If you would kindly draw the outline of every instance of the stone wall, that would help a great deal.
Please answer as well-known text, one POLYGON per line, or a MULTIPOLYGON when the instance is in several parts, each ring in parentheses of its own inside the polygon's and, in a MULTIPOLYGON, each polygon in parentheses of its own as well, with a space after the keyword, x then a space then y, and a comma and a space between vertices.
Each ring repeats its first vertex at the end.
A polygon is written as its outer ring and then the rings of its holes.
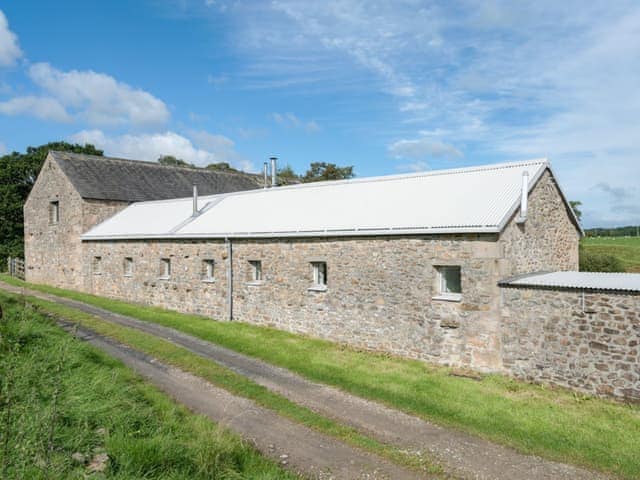
POLYGON ((640 294, 588 291, 504 287, 502 291, 502 355, 505 369, 517 377, 532 381, 564 386, 587 393, 638 401, 640 397, 640 294))
MULTIPOLYGON (((497 262, 499 251, 495 236, 464 236, 267 240, 233 241, 233 319, 270 326, 354 345, 442 363, 473 366, 478 369, 493 370, 500 368, 499 347, 498 277, 497 262), (437 265, 461 265, 463 294, 460 302, 432 300, 437 293, 437 265), (312 288, 312 266, 313 261, 327 262, 328 284, 325 292, 312 288), (263 281, 258 283, 250 281, 250 260, 262 261, 263 281)), ((224 241, 167 242, 117 241, 86 242, 85 262, 86 290, 96 294, 211 316, 216 319, 228 319, 227 301, 228 283, 227 270, 229 259, 224 241), (214 259, 216 282, 202 282, 202 259, 214 259), (169 279, 160 279, 160 258, 171 258, 171 275, 169 279), (134 271, 132 277, 125 277, 123 263, 126 256, 133 259, 134 271), (101 257, 100 272, 92 272, 91 265, 95 256, 101 257)))
POLYGON ((82 219, 82 200, 72 185, 55 162, 47 158, 24 207, 25 263, 25 274, 28 282, 43 283, 69 288, 80 288, 82 284, 82 264, 80 236, 83 232, 82 219), (59 201, 59 220, 57 224, 51 224, 49 220, 49 206, 52 201, 59 201))
POLYGON ((562 198, 557 185, 548 169, 540 179, 529 196, 527 221, 523 224, 517 224, 516 219, 519 213, 519 209, 499 237, 503 245, 505 258, 510 260, 504 272, 505 277, 521 274, 545 271, 577 271, 579 262, 578 250, 580 234, 572 220, 568 208, 562 198))
POLYGON ((24 207, 25 264, 25 273, 27 281, 52 285, 66 288, 81 289, 84 284, 83 263, 81 235, 90 228, 110 217, 127 206, 127 202, 120 202, 82 199, 55 161, 47 158, 24 207), (51 201, 59 201, 59 219, 57 224, 50 224, 49 207, 51 201))

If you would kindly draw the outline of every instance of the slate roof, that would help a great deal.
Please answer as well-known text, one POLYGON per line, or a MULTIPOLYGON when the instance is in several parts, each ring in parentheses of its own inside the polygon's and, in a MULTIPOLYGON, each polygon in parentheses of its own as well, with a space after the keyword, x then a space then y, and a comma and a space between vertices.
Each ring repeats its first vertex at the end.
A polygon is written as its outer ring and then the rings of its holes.
POLYGON ((426 172, 415 174, 310 183, 211 196, 200 196, 198 214, 193 216, 191 198, 135 203, 87 232, 82 239, 147 238, 234 238, 378 235, 465 233, 499 233, 519 208, 523 173, 529 174, 529 192, 544 172, 551 169, 546 158, 530 161, 426 172))
POLYGON ((48 152, 58 164, 82 197, 87 199, 110 200, 133 202, 178 198, 192 195, 193 184, 197 184, 199 195, 213 195, 260 188, 260 178, 256 175, 238 172, 215 171, 167 166, 149 162, 55 151, 48 152))

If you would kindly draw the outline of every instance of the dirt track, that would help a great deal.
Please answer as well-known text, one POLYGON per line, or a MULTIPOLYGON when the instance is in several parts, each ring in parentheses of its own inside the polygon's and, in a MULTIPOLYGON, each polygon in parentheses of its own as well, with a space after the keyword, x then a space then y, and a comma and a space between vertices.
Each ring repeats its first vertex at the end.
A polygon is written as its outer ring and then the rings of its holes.
MULTIPOLYGON (((424 453, 436 458, 443 466, 447 473, 463 478, 489 480, 543 479, 601 479, 605 476, 567 465, 544 460, 538 457, 521 454, 513 450, 470 435, 437 426, 418 418, 324 385, 316 384, 288 371, 171 329, 117 314, 79 302, 27 290, 27 294, 57 302, 97 316, 105 320, 136 329, 162 338, 220 364, 294 401, 326 416, 352 426, 369 436, 402 449, 424 453)), ((0 282, 0 287, 17 293, 23 290, 0 282)), ((284 421, 272 412, 266 411, 278 421, 284 421)), ((338 475, 334 478, 362 478, 338 475)), ((390 478, 411 478, 398 475, 390 478)))

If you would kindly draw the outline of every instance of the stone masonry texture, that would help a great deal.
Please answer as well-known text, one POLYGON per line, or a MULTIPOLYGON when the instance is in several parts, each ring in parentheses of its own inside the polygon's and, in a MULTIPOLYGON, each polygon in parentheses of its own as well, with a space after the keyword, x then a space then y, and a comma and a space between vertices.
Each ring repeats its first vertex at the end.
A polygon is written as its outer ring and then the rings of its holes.
POLYGON ((503 360, 505 369, 517 377, 532 381, 559 385, 591 394, 616 397, 627 400, 640 401, 640 295, 627 293, 520 288, 504 287, 502 293, 502 330, 503 360))

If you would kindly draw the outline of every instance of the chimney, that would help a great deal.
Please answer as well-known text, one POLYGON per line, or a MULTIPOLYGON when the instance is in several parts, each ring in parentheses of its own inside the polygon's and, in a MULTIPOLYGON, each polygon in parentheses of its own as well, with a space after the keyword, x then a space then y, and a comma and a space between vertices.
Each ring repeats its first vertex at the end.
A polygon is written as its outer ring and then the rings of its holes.
POLYGON ((193 183, 193 211, 192 216, 196 216, 198 213, 198 192, 197 185, 193 183))
POLYGON ((276 188, 277 184, 277 157, 272 157, 270 158, 271 166, 271 186, 276 188))
POLYGON ((265 188, 265 190, 268 186, 268 162, 264 162, 263 169, 264 180, 263 184, 263 188, 265 188))
POLYGON ((521 196, 520 213, 517 223, 521 223, 521 224, 525 222, 527 218, 528 200, 528 192, 529 174, 525 171, 522 176, 521 196))

